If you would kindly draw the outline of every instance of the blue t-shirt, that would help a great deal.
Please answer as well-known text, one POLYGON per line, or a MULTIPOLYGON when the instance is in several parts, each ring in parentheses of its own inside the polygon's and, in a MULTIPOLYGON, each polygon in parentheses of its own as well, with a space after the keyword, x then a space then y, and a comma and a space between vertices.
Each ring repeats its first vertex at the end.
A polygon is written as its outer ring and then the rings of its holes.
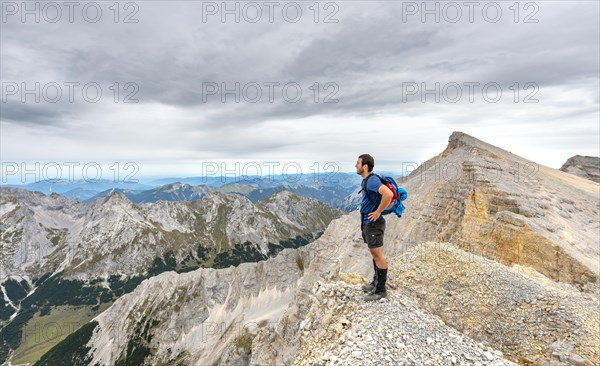
MULTIPOLYGON (((381 194, 378 191, 382 185, 381 181, 378 177, 374 176, 367 177, 368 181, 367 182, 366 189, 362 191, 362 198, 360 211, 361 213, 361 219, 363 224, 366 224, 370 222, 368 215, 370 213, 377 210, 382 198, 381 194), (373 202, 373 204, 367 197, 367 193, 369 196, 373 202)), ((383 216, 381 216, 375 221, 379 221, 383 220, 383 216)))

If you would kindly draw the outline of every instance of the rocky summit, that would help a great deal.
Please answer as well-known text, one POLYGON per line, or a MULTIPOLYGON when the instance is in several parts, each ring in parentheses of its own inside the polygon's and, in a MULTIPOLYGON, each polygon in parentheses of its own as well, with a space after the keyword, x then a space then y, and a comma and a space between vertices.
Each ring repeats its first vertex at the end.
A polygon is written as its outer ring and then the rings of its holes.
POLYGON ((578 176, 584 178, 600 183, 600 157, 584 156, 579 155, 575 155, 567 160, 559 170, 570 173, 578 176))
MULTIPOLYGON (((299 347, 291 365, 512 365, 517 364, 558 365, 597 365, 600 355, 596 346, 600 341, 598 298, 581 292, 569 285, 556 283, 535 272, 525 271, 518 265, 509 267, 462 250, 449 243, 426 242, 391 260, 390 271, 390 288, 388 297, 375 303, 364 303, 359 285, 365 282, 361 275, 340 273, 336 280, 325 283, 319 281, 315 282, 305 304, 308 310, 299 325, 299 347)), ((256 342, 276 331, 275 329, 262 329, 256 342)), ((273 349, 277 348, 261 343, 255 349, 260 355, 264 346, 273 349)))
MULTIPOLYGON (((60 362, 75 365, 386 365, 600 365, 599 281, 600 261, 599 183, 541 165, 457 131, 450 136, 446 149, 397 182, 409 192, 403 218, 386 216, 385 250, 389 265, 388 298, 366 304, 359 286, 372 277, 372 262, 361 237, 357 210, 332 221, 321 236, 306 246, 285 249, 273 258, 223 269, 200 269, 186 273, 166 272, 146 280, 44 355, 37 364, 54 366, 60 362)), ((288 210, 280 215, 294 214, 288 210)))

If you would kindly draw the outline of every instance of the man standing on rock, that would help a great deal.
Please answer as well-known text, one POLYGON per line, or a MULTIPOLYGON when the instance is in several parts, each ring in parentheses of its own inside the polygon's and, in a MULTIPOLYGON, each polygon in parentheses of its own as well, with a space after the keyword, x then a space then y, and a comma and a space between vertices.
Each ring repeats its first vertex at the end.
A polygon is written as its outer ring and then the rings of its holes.
POLYGON ((362 198, 360 211, 361 215, 361 229, 363 240, 367 244, 373 259, 374 275, 372 283, 362 287, 363 291, 367 293, 364 300, 369 301, 377 300, 387 296, 386 288, 387 272, 387 262, 384 256, 383 243, 383 239, 385 228, 385 219, 380 215, 391 202, 393 197, 392 191, 382 183, 380 179, 372 173, 374 166, 374 160, 372 156, 368 154, 363 154, 358 157, 356 165, 356 172, 363 177, 362 188, 362 198))

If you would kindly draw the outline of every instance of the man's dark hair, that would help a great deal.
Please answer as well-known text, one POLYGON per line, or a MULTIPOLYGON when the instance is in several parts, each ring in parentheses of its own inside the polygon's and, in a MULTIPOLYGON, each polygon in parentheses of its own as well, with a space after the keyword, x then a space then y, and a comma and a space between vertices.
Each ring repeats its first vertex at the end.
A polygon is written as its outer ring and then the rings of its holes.
POLYGON ((360 159, 362 159, 362 164, 364 165, 368 165, 368 171, 371 172, 373 171, 374 165, 374 159, 371 155, 367 154, 363 154, 358 157, 360 159))

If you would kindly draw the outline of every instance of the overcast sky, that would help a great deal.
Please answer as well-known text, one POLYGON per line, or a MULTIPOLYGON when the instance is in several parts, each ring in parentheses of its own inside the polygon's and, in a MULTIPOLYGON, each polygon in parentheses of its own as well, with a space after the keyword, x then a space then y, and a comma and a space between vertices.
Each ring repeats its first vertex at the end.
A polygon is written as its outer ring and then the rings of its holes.
POLYGON ((312 163, 336 163, 340 171, 351 171, 359 153, 371 152, 379 169, 401 171, 401 162, 422 162, 443 151, 452 131, 461 131, 536 162, 558 169, 573 154, 600 156, 599 105, 599 3, 595 1, 567 1, 505 2, 477 2, 470 8, 463 3, 429 2, 431 14, 423 13, 422 2, 362 1, 303 2, 275 2, 271 9, 261 1, 254 3, 228 1, 229 10, 239 7, 239 22, 221 7, 222 2, 178 1, 141 1, 115 9, 113 2, 79 3, 73 8, 40 5, 39 20, 18 2, 2 1, 1 28, 1 162, 59 162, 139 163, 138 176, 200 176, 202 162, 233 163, 265 162, 298 163, 307 171, 312 163), (222 94, 222 87, 233 89, 239 83, 239 103, 234 92, 222 94), (82 95, 83 85, 88 85, 86 99, 82 95), (103 96, 94 98, 99 85, 103 96), (441 86, 437 103, 435 85, 441 86), (435 90, 423 96, 422 88, 435 90), (71 86, 73 101, 68 101, 71 86))

